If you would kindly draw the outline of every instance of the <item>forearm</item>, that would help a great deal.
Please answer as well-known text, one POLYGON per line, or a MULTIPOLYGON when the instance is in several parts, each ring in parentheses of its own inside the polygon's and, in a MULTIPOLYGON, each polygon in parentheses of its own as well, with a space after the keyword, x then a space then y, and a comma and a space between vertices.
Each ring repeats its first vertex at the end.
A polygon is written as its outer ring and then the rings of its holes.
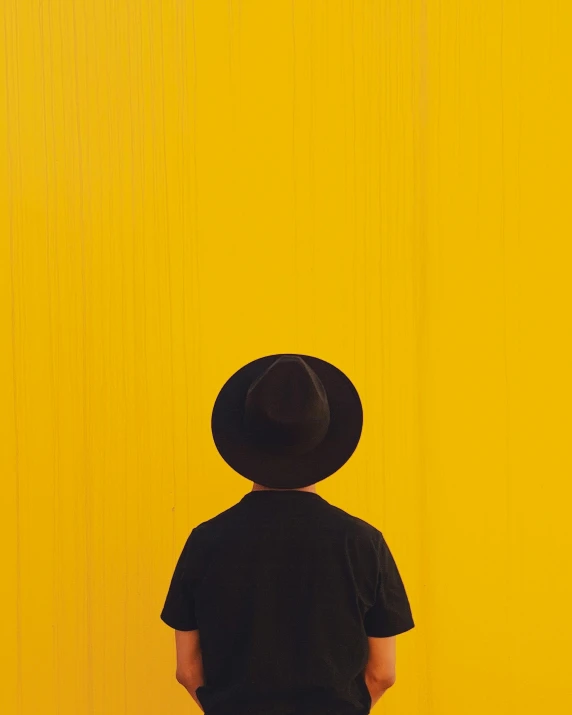
POLYGON ((392 685, 372 678, 365 673, 365 682, 371 697, 371 705, 370 710, 372 709, 382 696, 392 685))

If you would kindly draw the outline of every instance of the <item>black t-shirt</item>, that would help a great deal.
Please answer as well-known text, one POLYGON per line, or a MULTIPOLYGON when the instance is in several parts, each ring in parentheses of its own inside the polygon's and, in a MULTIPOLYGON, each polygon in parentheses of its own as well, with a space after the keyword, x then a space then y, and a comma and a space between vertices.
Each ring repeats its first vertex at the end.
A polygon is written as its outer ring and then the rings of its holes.
POLYGON ((408 598, 395 562, 380 530, 332 505, 315 492, 262 490, 249 492, 235 505, 194 528, 186 541, 174 571, 160 619, 172 628, 184 631, 199 629, 205 684, 195 692, 207 715, 364 715, 370 712, 371 699, 363 676, 369 653, 367 636, 386 637, 409 631, 414 625, 408 598))

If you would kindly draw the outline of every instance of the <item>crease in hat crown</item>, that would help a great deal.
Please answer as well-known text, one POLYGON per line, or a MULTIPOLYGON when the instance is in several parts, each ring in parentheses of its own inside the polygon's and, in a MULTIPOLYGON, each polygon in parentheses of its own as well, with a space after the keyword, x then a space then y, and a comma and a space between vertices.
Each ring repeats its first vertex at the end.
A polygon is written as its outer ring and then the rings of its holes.
POLYGON ((328 430, 330 419, 330 411, 327 395, 321 380, 303 358, 295 355, 283 355, 275 360, 264 372, 253 381, 248 390, 245 402, 244 425, 252 439, 268 450, 278 449, 293 450, 303 453, 315 447, 324 437, 328 430))

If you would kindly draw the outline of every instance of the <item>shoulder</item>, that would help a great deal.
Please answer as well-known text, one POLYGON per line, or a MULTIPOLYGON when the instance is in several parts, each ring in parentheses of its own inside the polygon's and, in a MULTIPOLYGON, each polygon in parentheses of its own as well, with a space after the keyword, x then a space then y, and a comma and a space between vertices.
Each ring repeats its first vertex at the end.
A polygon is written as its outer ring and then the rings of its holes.
POLYGON ((350 535, 367 543, 378 546, 383 537, 381 531, 365 520, 340 508, 330 504, 330 508, 344 530, 350 535))

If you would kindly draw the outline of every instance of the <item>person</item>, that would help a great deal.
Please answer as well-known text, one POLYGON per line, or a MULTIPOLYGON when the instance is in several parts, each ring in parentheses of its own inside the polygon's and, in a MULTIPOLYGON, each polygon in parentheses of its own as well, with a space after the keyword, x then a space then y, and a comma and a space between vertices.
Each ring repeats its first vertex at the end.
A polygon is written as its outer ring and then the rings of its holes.
POLYGON ((339 470, 353 454, 362 435, 363 413, 360 398, 349 377, 329 362, 309 355, 277 354, 256 359, 239 369, 221 388, 212 410, 211 431, 218 452, 234 471, 252 482, 252 488, 236 504, 192 528, 176 564, 161 614, 162 621, 175 630, 177 661, 176 677, 206 715, 366 715, 396 679, 396 636, 416 627, 401 575, 383 533, 367 522, 335 506, 317 493, 316 485, 339 470))

